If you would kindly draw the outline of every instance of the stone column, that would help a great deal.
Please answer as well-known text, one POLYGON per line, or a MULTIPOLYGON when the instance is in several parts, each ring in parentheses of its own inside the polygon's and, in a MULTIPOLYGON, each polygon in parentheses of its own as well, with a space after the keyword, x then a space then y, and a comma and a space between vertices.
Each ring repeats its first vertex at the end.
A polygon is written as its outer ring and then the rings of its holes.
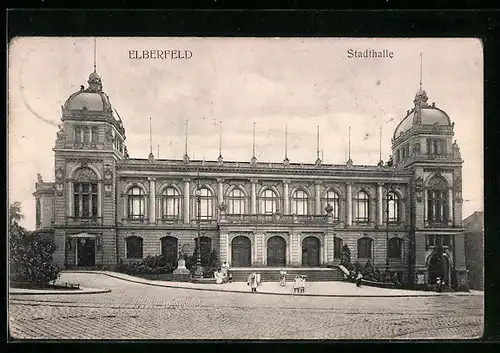
POLYGON ((315 184, 315 214, 317 215, 321 215, 321 181, 316 181, 315 184))
POLYGON ((323 264, 327 264, 328 262, 328 234, 326 231, 324 234, 324 251, 323 260, 323 264))
POLYGON ((227 250, 228 233, 224 232, 221 232, 220 235, 219 252, 220 260, 222 263, 226 261, 228 261, 229 262, 227 250))
POLYGON ((156 198, 155 191, 155 178, 150 177, 148 178, 149 182, 149 223, 156 223, 156 212, 155 202, 156 198))
POLYGON ((183 179, 184 185, 184 199, 183 203, 184 209, 183 220, 185 224, 190 223, 190 180, 189 178, 185 178, 183 179))
POLYGON ((378 184, 377 182, 377 224, 378 226, 382 226, 383 224, 383 196, 382 187, 383 183, 379 182, 378 184))
POLYGON ((98 192, 97 197, 97 216, 98 218, 102 217, 102 182, 98 182, 97 187, 98 187, 97 192, 98 192))
POLYGON ((347 208, 346 216, 347 214, 346 223, 349 226, 353 225, 352 224, 352 183, 347 181, 346 186, 346 210, 347 208))
POLYGON ((449 188, 448 193, 448 224, 453 224, 453 189, 451 188, 449 188))
POLYGON ((428 194, 427 190, 425 190, 423 191, 424 199, 423 197, 424 207, 424 224, 425 226, 428 222, 428 194))
POLYGON ((256 186, 257 180, 253 179, 251 181, 251 214, 256 214, 257 212, 257 207, 256 202, 257 204, 256 197, 256 186))
POLYGON ((68 193, 67 192, 68 198, 67 196, 68 206, 68 216, 77 216, 74 214, 74 210, 73 201, 74 196, 73 185, 73 181, 72 183, 71 181, 67 183, 67 187, 68 193))
POLYGON ((283 180, 283 192, 284 198, 283 213, 287 215, 288 214, 290 213, 289 208, 290 205, 289 200, 289 180, 283 180))
POLYGON ((217 212, 220 213, 218 206, 222 204, 224 200, 223 195, 223 180, 219 178, 220 179, 217 179, 218 190, 217 191, 217 203, 218 201, 217 208, 217 212))

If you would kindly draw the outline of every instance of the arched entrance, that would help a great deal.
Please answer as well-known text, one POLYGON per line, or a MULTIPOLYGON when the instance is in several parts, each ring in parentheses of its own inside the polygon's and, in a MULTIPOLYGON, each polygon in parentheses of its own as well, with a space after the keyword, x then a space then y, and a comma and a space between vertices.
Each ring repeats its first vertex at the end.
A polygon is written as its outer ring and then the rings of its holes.
POLYGON ((441 254, 433 254, 429 261, 428 268, 428 283, 432 285, 437 283, 437 277, 444 279, 446 285, 450 285, 449 280, 449 262, 447 258, 441 254))
POLYGON ((244 236, 237 236, 232 240, 231 245, 231 267, 251 267, 251 242, 249 238, 244 236))
POLYGON ((161 252, 164 257, 166 261, 174 264, 177 264, 178 256, 178 239, 174 237, 168 236, 161 238, 161 252))
POLYGON ((308 267, 315 267, 319 266, 320 262, 320 241, 317 237, 311 236, 307 236, 309 237, 304 238, 302 242, 302 265, 308 267))
POLYGON ((286 265, 286 243, 285 239, 279 236, 274 236, 268 239, 267 246, 267 265, 273 267, 281 267, 286 265))

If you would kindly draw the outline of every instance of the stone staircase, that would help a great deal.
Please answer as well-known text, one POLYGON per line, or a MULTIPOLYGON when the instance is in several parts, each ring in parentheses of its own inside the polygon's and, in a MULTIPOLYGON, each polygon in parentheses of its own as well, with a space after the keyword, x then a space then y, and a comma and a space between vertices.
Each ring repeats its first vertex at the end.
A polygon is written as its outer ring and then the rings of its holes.
MULTIPOLYGON (((305 275, 307 281, 314 282, 343 281, 344 277, 343 273, 340 268, 336 267, 332 268, 284 268, 287 273, 287 281, 292 281, 296 275, 305 275)), ((261 274, 261 282, 279 282, 279 273, 283 268, 268 268, 230 268, 230 273, 232 276, 234 282, 246 282, 248 275, 253 272, 261 274)))

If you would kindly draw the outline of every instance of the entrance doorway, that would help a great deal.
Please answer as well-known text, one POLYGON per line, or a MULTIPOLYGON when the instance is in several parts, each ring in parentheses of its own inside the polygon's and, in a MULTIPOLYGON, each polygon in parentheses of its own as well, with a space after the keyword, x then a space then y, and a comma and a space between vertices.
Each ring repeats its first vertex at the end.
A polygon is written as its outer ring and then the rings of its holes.
POLYGON ((95 266, 95 239, 87 238, 78 238, 77 241, 77 266, 88 267, 95 266))
POLYGON ((449 262, 447 258, 441 254, 433 254, 429 262, 428 269, 428 274, 429 274, 428 278, 429 284, 433 285, 437 283, 437 279, 438 277, 445 281, 445 285, 450 285, 449 280, 449 262))
POLYGON ((306 267, 315 267, 319 266, 320 262, 320 240, 316 237, 310 236, 303 239, 302 245, 302 265, 306 267))
POLYGON ((286 265, 286 243, 285 239, 279 236, 274 236, 268 239, 267 246, 267 265, 271 267, 282 267, 286 265))
POLYGON ((231 247, 231 267, 251 267, 251 243, 250 239, 244 236, 237 236, 232 240, 231 247))

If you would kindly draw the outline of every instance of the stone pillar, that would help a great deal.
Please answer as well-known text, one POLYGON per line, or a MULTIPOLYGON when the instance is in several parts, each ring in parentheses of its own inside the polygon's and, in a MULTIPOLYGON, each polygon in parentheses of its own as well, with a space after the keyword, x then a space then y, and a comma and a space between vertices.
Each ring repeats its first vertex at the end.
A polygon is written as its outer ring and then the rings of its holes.
POLYGON ((327 264, 328 262, 328 233, 324 233, 323 257, 322 262, 323 264, 327 264))
POLYGON ((256 202, 257 204, 256 197, 256 186, 257 180, 253 179, 251 181, 251 214, 256 214, 257 212, 257 207, 256 202))
POLYGON ((227 250, 228 233, 222 232, 221 231, 220 236, 219 251, 219 255, 221 263, 227 261, 229 262, 227 250))
POLYGON ((74 199, 73 182, 68 182, 67 188, 68 192, 67 196, 68 206, 68 216, 77 216, 74 214, 73 197, 74 199))
POLYGON ((315 184, 315 214, 317 215, 321 215, 321 181, 316 181, 315 184))
POLYGON ((149 223, 156 223, 156 210, 155 203, 156 197, 155 182, 155 178, 150 177, 148 178, 149 182, 149 223))
POLYGON ((347 214, 346 223, 349 226, 353 225, 352 224, 352 183, 347 181, 346 186, 346 210, 347 208, 346 216, 347 214))
POLYGON ((447 214, 448 223, 449 225, 453 224, 453 189, 451 188, 449 188, 448 193, 448 216, 447 214))
POLYGON ((219 211, 218 206, 222 204, 224 200, 223 193, 223 180, 221 179, 217 179, 217 187, 218 185, 217 194, 217 202, 218 202, 217 207, 217 211, 220 215, 220 209, 219 211))
POLYGON ((183 203, 184 209, 183 220, 185 224, 190 223, 190 179, 186 178, 184 180, 183 178, 184 186, 184 199, 183 203))
POLYGON ((424 225, 427 225, 428 223, 428 194, 427 190, 425 190, 423 191, 424 197, 423 199, 424 203, 424 225))
POLYGON ((284 180, 283 183, 283 192, 284 198, 283 213, 287 215, 288 214, 290 213, 289 209, 290 205, 289 200, 289 180, 284 180))
POLYGON ((379 182, 381 183, 377 183, 377 224, 378 226, 382 226, 383 224, 383 196, 382 187, 383 183, 379 182))
POLYGON ((102 217, 102 182, 98 182, 97 187, 98 187, 97 202, 97 216, 98 218, 102 217))

